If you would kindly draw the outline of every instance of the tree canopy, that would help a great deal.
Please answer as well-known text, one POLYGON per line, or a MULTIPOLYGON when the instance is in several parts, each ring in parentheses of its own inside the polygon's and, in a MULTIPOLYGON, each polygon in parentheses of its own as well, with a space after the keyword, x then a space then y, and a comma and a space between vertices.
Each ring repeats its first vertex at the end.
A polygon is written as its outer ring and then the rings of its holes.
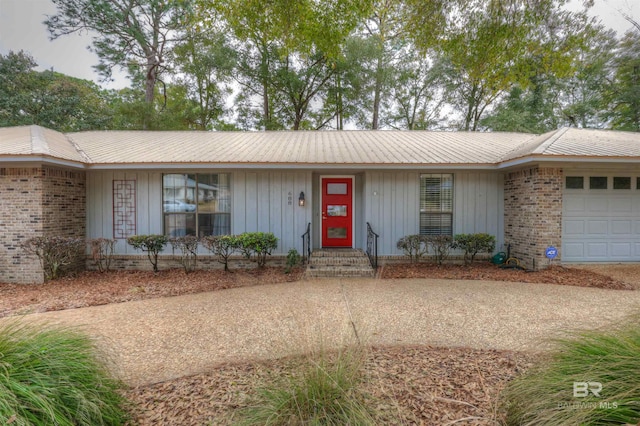
POLYGON ((585 0, 583 10, 567 10, 565 0, 339 0, 330 2, 278 0, 267 2, 256 0, 52 0, 57 11, 44 22, 53 38, 87 30, 93 37, 91 48, 99 55, 98 72, 106 80, 115 66, 128 71, 132 87, 115 91, 50 71, 37 72, 35 60, 23 51, 0 57, 0 125, 35 123, 62 130, 101 129, 291 130, 344 129, 459 129, 471 131, 515 131, 541 133, 563 126, 624 129, 640 132, 640 27, 630 15, 625 17, 635 26, 623 36, 606 29, 586 12, 591 3, 585 0))

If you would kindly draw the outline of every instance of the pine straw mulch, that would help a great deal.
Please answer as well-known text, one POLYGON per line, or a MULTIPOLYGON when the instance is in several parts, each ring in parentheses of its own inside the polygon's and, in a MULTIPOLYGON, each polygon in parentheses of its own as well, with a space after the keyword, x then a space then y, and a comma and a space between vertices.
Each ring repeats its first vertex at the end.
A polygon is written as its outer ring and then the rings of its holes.
POLYGON ((527 271, 515 269, 503 269, 486 262, 479 262, 468 265, 457 265, 447 264, 439 266, 426 263, 400 264, 391 264, 383 266, 379 272, 381 278, 389 279, 398 278, 421 278, 444 279, 503 281, 531 283, 540 283, 622 290, 633 290, 637 287, 630 283, 590 270, 559 266, 552 266, 540 271, 527 271))
MULTIPOLYGON (((157 275, 149 271, 113 271, 102 274, 94 271, 83 272, 75 276, 62 278, 37 285, 28 285, 0 283, 0 317, 93 306, 114 303, 227 289, 237 287, 298 281, 304 273, 304 268, 297 268, 285 275, 283 268, 267 267, 263 268, 235 270, 226 273, 221 270, 198 270, 187 275, 180 269, 160 271, 157 275)), ((424 278, 501 281, 556 284, 622 290, 632 290, 640 287, 640 265, 627 265, 623 275, 628 278, 623 281, 606 274, 587 269, 555 266, 534 273, 512 269, 502 269, 485 262, 477 262, 471 265, 436 265, 424 263, 410 264, 391 264, 380 267, 378 277, 383 279, 404 278, 424 278)), ((608 272, 616 272, 617 265, 612 265, 608 272)))
MULTIPOLYGON (((426 346, 400 347, 375 347, 370 349, 364 368, 364 382, 362 386, 367 404, 375 410, 377 424, 400 424, 441 425, 450 424, 483 425, 495 424, 498 415, 496 404, 498 393, 508 381, 531 366, 538 356, 519 352, 457 348, 434 348, 426 346)), ((133 425, 223 425, 236 424, 242 420, 242 411, 253 403, 257 390, 296 370, 292 358, 274 361, 220 366, 208 373, 130 389, 126 393, 132 404, 133 425)))
POLYGON ((222 270, 197 270, 188 274, 179 269, 162 271, 155 273, 148 271, 112 271, 104 273, 89 271, 36 285, 10 284, 0 284, 0 317, 101 305, 115 303, 220 290, 251 285, 298 281, 304 271, 300 267, 285 275, 283 268, 266 267, 253 269, 233 270, 226 273, 222 270))

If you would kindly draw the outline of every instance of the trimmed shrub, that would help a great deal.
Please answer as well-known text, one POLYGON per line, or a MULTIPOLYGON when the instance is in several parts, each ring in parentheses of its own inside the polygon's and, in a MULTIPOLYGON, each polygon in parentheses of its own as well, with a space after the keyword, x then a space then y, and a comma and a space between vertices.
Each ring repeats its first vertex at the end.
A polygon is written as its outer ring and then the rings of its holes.
POLYGON ((158 272, 158 255, 160 251, 162 251, 168 242, 168 237, 164 235, 153 234, 151 235, 138 235, 127 238, 127 242, 136 249, 138 249, 147 252, 148 257, 153 267, 154 272, 158 272))
POLYGON ((277 249, 278 240, 273 233, 253 232, 249 233, 243 233, 238 236, 238 247, 247 259, 251 259, 254 254, 259 267, 263 267, 266 263, 266 256, 271 254, 272 250, 277 249))
POLYGON ((293 249, 290 249, 287 255, 286 265, 285 272, 286 274, 290 273, 292 269, 300 264, 302 260, 302 258, 296 249, 292 248, 293 249))
POLYGON ((114 239, 96 238, 88 241, 91 252, 92 259, 97 269, 102 273, 110 270, 110 267, 116 242, 114 239))
POLYGON ((180 262, 187 274, 195 270, 197 263, 197 251, 199 240, 196 236, 190 235, 172 238, 169 241, 173 249, 177 249, 181 252, 180 262))
POLYGON ((410 258, 411 263, 417 263, 423 255, 428 252, 428 240, 426 236, 422 235, 410 235, 402 237, 398 240, 397 244, 397 248, 403 250, 404 255, 410 258))
POLYGON ((548 357, 521 376, 509 383, 500 395, 500 408, 504 415, 503 422, 509 425, 587 425, 640 424, 640 328, 636 319, 627 325, 604 331, 591 331, 579 333, 573 337, 556 340, 557 350, 548 357))
POLYGON ((434 255, 434 259, 437 264, 440 265, 448 258, 450 251, 452 247, 452 240, 451 236, 445 235, 432 235, 427 237, 428 245, 432 248, 434 255))
POLYGON ((26 252, 36 255, 40 261, 44 274, 46 280, 53 280, 65 274, 81 263, 82 256, 85 248, 85 242, 82 238, 53 236, 51 237, 48 236, 44 237, 36 237, 30 238, 21 245, 26 252))
POLYGON ((246 412, 246 424, 257 425, 303 425, 375 425, 371 408, 367 405, 364 394, 358 389, 363 380, 363 367, 365 359, 365 351, 360 347, 351 347, 334 354, 321 353, 310 355, 308 361, 297 368, 285 378, 259 390, 257 400, 246 412))
POLYGON ((239 243, 238 238, 233 235, 221 235, 219 236, 205 236, 201 241, 202 245, 218 257, 218 261, 224 265, 224 271, 229 271, 228 264, 230 256, 238 249, 239 243))
POLYGON ((72 329, 21 325, 14 322, 0 327, 0 424, 21 426, 34 425, 56 425, 65 426, 88 425, 122 425, 127 419, 124 398, 120 395, 121 384, 109 375, 102 356, 91 339, 72 329))
POLYGON ((454 237, 452 248, 464 250, 464 258, 465 264, 472 263, 474 260, 477 253, 492 253, 495 249, 496 240, 494 236, 486 233, 476 233, 474 234, 459 234, 454 237))

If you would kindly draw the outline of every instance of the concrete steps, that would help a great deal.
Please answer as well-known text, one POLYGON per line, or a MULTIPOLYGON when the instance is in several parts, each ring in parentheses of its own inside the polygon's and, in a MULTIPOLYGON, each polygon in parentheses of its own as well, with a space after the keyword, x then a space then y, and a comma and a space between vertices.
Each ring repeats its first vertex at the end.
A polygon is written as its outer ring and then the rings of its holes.
POLYGON ((364 252, 360 249, 317 249, 312 252, 305 275, 309 278, 330 277, 375 277, 375 271, 371 266, 368 258, 364 252))

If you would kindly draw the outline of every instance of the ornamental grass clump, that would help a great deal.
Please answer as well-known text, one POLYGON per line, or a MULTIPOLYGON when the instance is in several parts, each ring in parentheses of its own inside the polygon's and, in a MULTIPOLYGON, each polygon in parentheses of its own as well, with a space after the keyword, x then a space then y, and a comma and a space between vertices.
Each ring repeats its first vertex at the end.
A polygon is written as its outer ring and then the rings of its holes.
POLYGON ((609 330, 581 332, 574 337, 557 340, 558 349, 547 359, 507 385, 501 394, 500 403, 506 425, 591 425, 640 424, 640 325, 636 320, 629 324, 609 330))
POLYGON ((120 394, 120 383, 109 376, 103 356, 90 338, 74 330, 59 327, 27 325, 14 322, 0 326, 0 424, 8 424, 16 426, 39 425, 122 425, 127 419, 124 397, 120 394))
POLYGON ((259 390, 257 400, 246 412, 245 423, 252 425, 371 425, 375 424, 373 413, 359 387, 363 379, 363 370, 366 354, 362 346, 356 345, 332 353, 323 351, 310 355, 299 365, 285 377, 259 390))

